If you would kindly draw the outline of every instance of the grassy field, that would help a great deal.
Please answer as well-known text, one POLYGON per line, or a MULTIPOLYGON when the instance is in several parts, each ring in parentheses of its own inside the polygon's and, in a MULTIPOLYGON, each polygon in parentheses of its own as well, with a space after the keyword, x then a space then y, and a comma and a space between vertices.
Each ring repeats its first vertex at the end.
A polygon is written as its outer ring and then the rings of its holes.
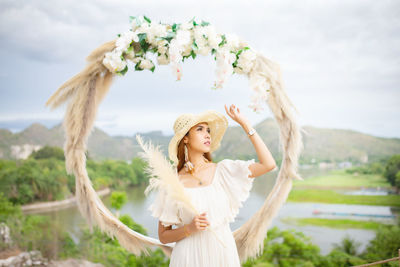
POLYGON ((336 219, 314 218, 300 218, 286 217, 280 220, 286 223, 300 226, 305 225, 311 225, 328 227, 332 228, 345 229, 353 228, 354 229, 372 230, 376 231, 379 227, 389 225, 383 223, 371 221, 356 220, 344 219, 336 219))
POLYGON ((288 197, 287 202, 309 202, 324 203, 347 204, 372 205, 385 206, 393 206, 400 207, 400 195, 385 195, 379 196, 357 195, 347 195, 341 194, 332 190, 303 189, 292 189, 288 197))
POLYGON ((354 175, 346 173, 344 170, 336 170, 328 175, 322 176, 317 176, 305 179, 304 181, 294 180, 293 185, 295 187, 301 187, 306 186, 310 187, 314 186, 321 187, 319 186, 332 188, 337 187, 343 188, 344 187, 354 188, 357 187, 373 187, 390 188, 390 184, 385 180, 385 178, 378 175, 354 175))
POLYGON ((387 189, 391 187, 389 183, 382 177, 378 175, 356 175, 348 174, 343 170, 336 170, 328 175, 309 178, 302 181, 295 180, 293 183, 293 188, 288 197, 287 201, 296 202, 308 202, 325 203, 348 204, 372 205, 385 206, 393 206, 400 207, 400 195, 350 195, 342 194, 336 191, 337 189, 346 190, 346 189, 351 190, 362 187, 379 187, 387 189))

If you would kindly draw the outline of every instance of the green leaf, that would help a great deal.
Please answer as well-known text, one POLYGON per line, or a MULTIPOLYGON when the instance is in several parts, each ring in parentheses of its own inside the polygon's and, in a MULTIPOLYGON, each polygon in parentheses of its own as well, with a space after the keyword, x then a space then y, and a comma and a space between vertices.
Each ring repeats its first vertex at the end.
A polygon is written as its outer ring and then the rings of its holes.
POLYGON ((122 34, 117 34, 118 37, 122 36, 120 35, 122 34))
POLYGON ((221 47, 225 44, 227 43, 225 34, 224 34, 221 36, 222 40, 218 45, 220 47, 221 47))
POLYGON ((198 47, 195 41, 193 41, 192 46, 191 46, 193 50, 198 50, 198 47))
MULTIPOLYGON (((133 51, 133 46, 132 45, 129 46, 128 49, 126 50, 126 53, 128 53, 128 54, 131 53, 133 51)), ((131 43, 132 44, 132 43, 131 43)))
POLYGON ((170 43, 170 42, 176 35, 176 33, 174 32, 168 32, 166 37, 162 37, 160 38, 168 41, 168 43, 170 43))
POLYGON ((238 50, 238 52, 236 54, 237 59, 239 56, 243 51, 243 49, 242 49, 238 50))
POLYGON ((141 48, 143 51, 143 53, 146 53, 150 45, 146 42, 147 34, 145 33, 139 33, 138 35, 139 39, 139 43, 141 47, 141 48))
POLYGON ((182 57, 182 61, 183 63, 185 59, 189 57, 190 57, 190 55, 186 55, 182 57))
POLYGON ((192 49, 190 56, 191 55, 193 59, 195 59, 197 55, 196 54, 192 49))
POLYGON ((135 69, 137 71, 142 71, 143 69, 139 67, 139 66, 141 62, 140 60, 137 64, 136 62, 135 69))
POLYGON ((135 16, 136 23, 138 27, 141 26, 142 22, 140 18, 136 17, 135 16))
POLYGON ((154 73, 155 68, 155 64, 150 70, 154 73))
POLYGON ((201 26, 206 26, 210 24, 210 23, 202 20, 201 26))
POLYGON ((140 33, 138 34, 139 40, 140 43, 141 41, 146 39, 147 35, 147 33, 140 33))
POLYGON ((172 26, 172 31, 175 32, 178 30, 181 24, 177 24, 175 22, 172 26))
POLYGON ((149 23, 151 23, 151 21, 148 17, 144 16, 143 15, 144 20, 145 20, 149 23))
POLYGON ((233 65, 231 66, 236 67, 238 62, 238 61, 237 60, 231 64, 233 65))
POLYGON ((247 50, 251 48, 248 47, 244 47, 243 50, 247 50))
POLYGON ((120 71, 117 72, 117 74, 121 75, 125 75, 125 74, 128 70, 128 66, 126 65, 124 69, 120 71))
POLYGON ((213 49, 212 47, 211 54, 215 54, 217 50, 214 48, 213 49))
POLYGON ((133 20, 137 18, 134 16, 129 16, 129 23, 132 23, 133 20))
POLYGON ((143 49, 140 49, 139 51, 135 53, 135 56, 140 56, 144 54, 144 53, 143 49))

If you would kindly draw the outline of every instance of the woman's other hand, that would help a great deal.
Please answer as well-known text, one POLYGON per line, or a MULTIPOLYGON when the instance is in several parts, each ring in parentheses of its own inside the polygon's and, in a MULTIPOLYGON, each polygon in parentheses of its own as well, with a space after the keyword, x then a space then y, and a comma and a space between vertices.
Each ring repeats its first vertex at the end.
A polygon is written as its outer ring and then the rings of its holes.
POLYGON ((210 224, 206 217, 206 212, 203 213, 198 215, 196 215, 191 222, 188 227, 191 233, 203 230, 205 230, 210 224))

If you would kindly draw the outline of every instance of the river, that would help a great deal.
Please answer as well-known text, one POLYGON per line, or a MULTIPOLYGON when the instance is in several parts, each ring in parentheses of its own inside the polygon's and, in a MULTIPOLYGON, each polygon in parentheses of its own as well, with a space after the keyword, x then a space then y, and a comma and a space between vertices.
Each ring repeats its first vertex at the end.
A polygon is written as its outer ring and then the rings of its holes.
MULTIPOLYGON (((339 204, 302 203, 286 202, 282 207, 277 216, 273 220, 269 228, 276 226, 282 230, 287 229, 292 229, 303 232, 307 236, 311 238, 311 242, 320 247, 321 254, 325 255, 329 253, 333 247, 335 243, 340 243, 343 238, 347 235, 361 244, 357 252, 361 252, 369 242, 375 235, 375 231, 356 229, 339 229, 326 227, 312 226, 298 226, 285 223, 281 220, 286 217, 303 218, 309 217, 328 218, 342 218, 358 220, 371 220, 389 223, 393 223, 395 219, 381 218, 375 218, 351 216, 341 216, 325 214, 313 215, 313 210, 318 210, 336 212, 361 213, 368 214, 393 215, 400 214, 395 207, 381 206, 353 205, 339 204)), ((157 230, 158 222, 156 218, 152 217, 148 208, 154 200, 155 194, 151 193, 147 198, 144 194, 145 186, 132 188, 127 191, 128 201, 121 209, 120 214, 128 214, 138 223, 146 228, 149 236, 157 238, 157 230)), ((249 197, 240 210, 235 222, 231 223, 231 229, 235 230, 251 217, 262 205, 275 182, 277 171, 256 178, 254 182, 252 190, 249 197)), ((65 230, 69 232, 75 241, 78 242, 80 234, 80 227, 86 224, 76 207, 66 209, 44 213, 42 213, 50 216, 64 227, 65 230)), ((299 173, 305 178, 316 175, 322 175, 329 170, 304 170, 299 173)), ((109 200, 109 196, 102 198, 106 206, 110 207, 109 200)))

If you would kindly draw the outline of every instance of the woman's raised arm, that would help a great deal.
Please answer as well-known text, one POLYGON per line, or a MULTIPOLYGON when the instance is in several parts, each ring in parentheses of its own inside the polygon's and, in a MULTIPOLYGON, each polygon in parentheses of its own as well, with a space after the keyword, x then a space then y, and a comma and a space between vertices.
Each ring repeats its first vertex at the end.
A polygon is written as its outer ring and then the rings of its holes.
MULTIPOLYGON (((266 173, 276 168, 276 163, 269 150, 257 132, 249 137, 255 148, 259 161, 253 164, 249 165, 249 168, 252 173, 251 177, 257 177, 266 173)), ((248 119, 243 116, 240 112, 239 108, 232 104, 228 110, 227 106, 225 104, 225 109, 228 115, 241 126, 247 134, 252 128, 252 127, 248 119)))

